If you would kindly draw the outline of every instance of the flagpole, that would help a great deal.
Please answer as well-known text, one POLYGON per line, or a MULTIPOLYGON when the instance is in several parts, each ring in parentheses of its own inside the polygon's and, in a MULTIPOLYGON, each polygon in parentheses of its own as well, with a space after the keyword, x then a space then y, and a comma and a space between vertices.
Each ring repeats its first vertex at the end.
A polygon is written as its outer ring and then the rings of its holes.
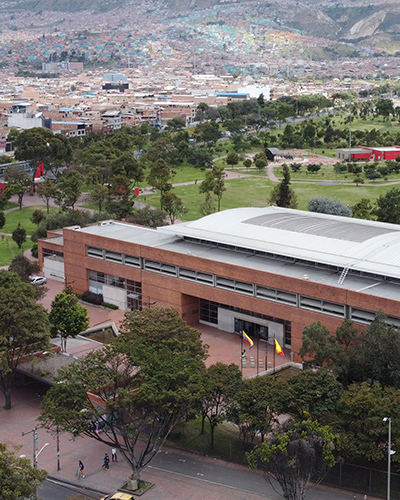
POLYGON ((273 355, 273 374, 275 374, 275 364, 276 348, 275 340, 275 336, 274 334, 274 338, 273 355))
POLYGON ((269 369, 268 368, 268 336, 269 336, 267 333, 267 339, 265 349, 265 370, 269 369))
POLYGON ((259 374, 259 332, 257 329, 257 361, 256 359, 257 367, 257 377, 259 374))
POLYGON ((241 338, 240 351, 240 361, 241 373, 243 373, 243 333, 241 329, 240 334, 241 338))

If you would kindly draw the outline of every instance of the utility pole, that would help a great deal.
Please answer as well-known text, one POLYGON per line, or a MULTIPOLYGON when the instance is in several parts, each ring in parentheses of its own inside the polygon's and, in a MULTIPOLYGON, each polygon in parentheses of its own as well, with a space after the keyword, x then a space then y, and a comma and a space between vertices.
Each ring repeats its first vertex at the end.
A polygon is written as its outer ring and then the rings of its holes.
POLYGON ((23 434, 21 435, 24 436, 30 433, 32 433, 33 439, 33 466, 36 467, 37 467, 37 457, 36 448, 37 432, 37 427, 33 427, 35 428, 31 430, 26 432, 21 433, 23 434))

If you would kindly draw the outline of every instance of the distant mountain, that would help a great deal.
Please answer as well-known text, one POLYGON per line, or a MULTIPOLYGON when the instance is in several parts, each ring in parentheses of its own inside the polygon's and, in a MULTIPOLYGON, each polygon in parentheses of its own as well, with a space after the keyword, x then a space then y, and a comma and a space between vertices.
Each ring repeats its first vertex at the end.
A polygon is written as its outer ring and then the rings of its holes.
MULTIPOLYGON (((285 31, 297 31, 314 38, 331 40, 369 47, 393 54, 400 51, 400 2, 381 0, 270 0, 264 1, 256 0, 10 0, 0 4, 0 11, 14 12, 29 11, 37 12, 44 11, 71 12, 87 11, 97 14, 113 10, 125 12, 132 17, 136 11, 141 13, 152 12, 156 9, 168 12, 177 18, 201 11, 209 11, 207 23, 212 22, 212 16, 221 11, 228 10, 233 13, 237 9, 238 15, 248 19, 271 23, 278 29, 285 31)), ((87 20, 88 28, 91 20, 87 20)), ((322 46, 320 42, 315 46, 322 46)))

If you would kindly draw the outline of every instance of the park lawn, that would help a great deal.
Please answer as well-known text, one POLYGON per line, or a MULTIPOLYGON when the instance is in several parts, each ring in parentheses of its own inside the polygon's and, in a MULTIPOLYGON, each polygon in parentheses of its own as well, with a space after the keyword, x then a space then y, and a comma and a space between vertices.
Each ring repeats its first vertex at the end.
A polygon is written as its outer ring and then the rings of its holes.
MULTIPOLYGON (((32 207, 27 207, 10 212, 5 214, 6 218, 6 222, 4 226, 0 231, 4 233, 8 233, 11 234, 17 227, 19 222, 26 231, 28 235, 32 234, 32 233, 37 227, 30 219, 34 210, 41 209, 46 214, 46 206, 34 206, 32 207)), ((50 207, 50 214, 58 212, 58 208, 50 207)))
MULTIPOLYGON (((379 195, 384 194, 395 186, 367 185, 323 185, 312 183, 293 183, 292 187, 296 193, 298 204, 298 209, 307 210, 308 201, 312 198, 319 197, 327 197, 337 199, 342 201, 350 206, 355 204, 363 198, 370 198, 373 203, 379 195)), ((266 178, 261 180, 259 176, 252 176, 225 181, 226 190, 223 194, 221 202, 221 210, 242 207, 264 207, 269 205, 268 201, 271 191, 276 184, 272 183, 266 178)), ((185 220, 195 220, 201 218, 200 206, 204 200, 204 194, 200 193, 198 185, 188 185, 174 188, 173 192, 182 199, 185 209, 185 220)), ((160 194, 146 194, 146 204, 160 208, 160 194)), ((143 196, 139 196, 139 201, 144 201, 143 196)), ((215 198, 215 207, 217 207, 217 202, 215 198)))
MULTIPOLYGON (((205 422, 205 432, 201 435, 201 417, 196 419, 178 424, 173 430, 166 443, 169 447, 181 449, 196 453, 220 458, 231 462, 238 463, 247 464, 245 452, 250 450, 245 448, 239 438, 239 432, 233 425, 226 422, 220 424, 215 428, 214 435, 214 450, 210 450, 210 429, 208 421, 205 422)), ((257 437, 254 444, 259 444, 257 437)))
POLYGON ((298 202, 297 208, 303 210, 307 210, 307 203, 311 198, 320 197, 325 197, 337 199, 350 206, 352 206, 363 198, 369 198, 373 202, 382 194, 384 194, 395 186, 363 185, 358 186, 354 185, 322 185, 301 183, 303 184, 291 184, 296 194, 298 202))
MULTIPOLYGON (((9 237, 2 235, 0 238, 0 266, 5 266, 9 265, 14 257, 21 254, 20 250, 15 242, 9 237)), ((32 248, 33 244, 29 238, 28 238, 23 246, 23 250, 25 251, 32 248)))
MULTIPOLYGON (((223 194, 221 202, 221 210, 240 207, 262 207, 268 205, 267 200, 273 185, 267 178, 263 179, 260 183, 260 176, 251 176, 230 180, 225 182, 226 191, 223 194)), ((200 207, 204 200, 205 195, 199 191, 199 185, 192 184, 192 185, 174 187, 173 191, 177 196, 181 198, 185 207, 185 220, 196 220, 203 216, 200 211, 200 207)), ((146 203, 160 208, 160 198, 159 194, 146 194, 146 203)), ((138 201, 144 201, 144 197, 140 196, 138 201)), ((215 197, 215 208, 217 208, 217 201, 215 197)))
POLYGON ((15 202, 9 202, 11 201, 7 202, 4 209, 5 211, 10 209, 15 208, 19 206, 19 204, 15 202))

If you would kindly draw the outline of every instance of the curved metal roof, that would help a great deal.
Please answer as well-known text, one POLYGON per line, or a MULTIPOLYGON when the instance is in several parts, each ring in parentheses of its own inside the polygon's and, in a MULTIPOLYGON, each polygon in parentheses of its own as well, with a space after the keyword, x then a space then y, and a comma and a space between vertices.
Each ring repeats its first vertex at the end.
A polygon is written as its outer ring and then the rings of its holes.
POLYGON ((159 228, 158 231, 172 233, 177 236, 195 238, 205 241, 235 246, 256 251, 260 251, 343 267, 349 267, 362 271, 400 278, 400 226, 397 225, 282 208, 278 207, 267 207, 265 208, 237 208, 216 213, 195 221, 159 228))

